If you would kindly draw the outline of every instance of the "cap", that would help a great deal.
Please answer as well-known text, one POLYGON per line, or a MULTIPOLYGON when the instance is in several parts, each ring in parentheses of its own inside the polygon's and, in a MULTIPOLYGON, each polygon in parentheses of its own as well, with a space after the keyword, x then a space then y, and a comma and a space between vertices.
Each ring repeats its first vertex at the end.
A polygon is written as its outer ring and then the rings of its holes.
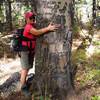
POLYGON ((34 12, 26 12, 25 15, 25 19, 30 18, 32 16, 36 16, 36 13, 34 12))

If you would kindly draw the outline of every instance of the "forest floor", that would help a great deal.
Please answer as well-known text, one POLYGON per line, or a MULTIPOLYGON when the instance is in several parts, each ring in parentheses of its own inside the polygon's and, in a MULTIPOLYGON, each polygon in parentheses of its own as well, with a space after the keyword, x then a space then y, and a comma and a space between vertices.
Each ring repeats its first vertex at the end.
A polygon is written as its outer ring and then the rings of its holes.
MULTIPOLYGON (((75 89, 76 95, 70 96, 68 100, 100 100, 100 32, 98 32, 93 36, 91 44, 90 43, 89 45, 87 40, 82 44, 83 41, 80 39, 73 39, 72 52, 72 58, 73 66, 77 66, 77 70, 75 78, 75 89), (81 46, 81 44, 84 45, 84 46, 81 46), (83 47, 85 46, 85 48, 83 47)), ((1 58, 0 61, 0 86, 5 83, 8 78, 15 73, 20 71, 21 67, 20 66, 20 62, 18 57, 14 58, 1 58)), ((15 93, 5 99, 0 98, 0 100, 25 100, 23 96, 20 95, 20 93, 15 93)), ((35 99, 38 100, 45 100, 43 99, 35 99)), ((0 95, 2 93, 1 89, 0 91, 0 95)), ((49 99, 44 99, 47 100, 51 100, 49 99)), ((10 92, 9 90, 8 92, 10 92)), ((34 100, 33 98, 32 100, 34 100)))
POLYGON ((72 100, 100 100, 100 31, 96 31, 93 37, 92 36, 92 41, 90 44, 88 40, 85 40, 83 44, 79 39, 74 39, 72 49, 72 60, 73 64, 77 66, 77 70, 75 78, 75 87, 77 94, 78 92, 78 97, 81 99, 75 99, 75 98, 72 100))

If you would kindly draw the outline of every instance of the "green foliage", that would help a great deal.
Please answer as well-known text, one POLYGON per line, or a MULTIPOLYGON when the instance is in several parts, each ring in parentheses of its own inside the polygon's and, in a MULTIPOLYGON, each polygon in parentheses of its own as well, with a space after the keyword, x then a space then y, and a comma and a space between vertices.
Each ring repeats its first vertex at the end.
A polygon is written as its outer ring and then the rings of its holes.
POLYGON ((4 12, 4 6, 0 5, 0 21, 3 22, 4 22, 4 17, 5 19, 4 12))
POLYGON ((32 7, 30 6, 23 6, 23 10, 26 12, 27 11, 31 11, 32 9, 32 7))
POLYGON ((80 27, 77 22, 74 22, 73 29, 73 34, 74 32, 73 37, 75 38, 79 37, 80 27))
POLYGON ((86 54, 85 53, 86 51, 81 49, 81 50, 76 51, 72 52, 72 61, 75 63, 82 62, 86 60, 86 54))
POLYGON ((100 41, 93 41, 93 45, 95 45, 99 46, 100 45, 100 41))
POLYGON ((85 81, 94 80, 95 82, 99 82, 100 81, 99 78, 100 74, 100 70, 94 69, 91 70, 87 72, 89 73, 86 73, 85 81))
POLYGON ((94 96, 90 99, 93 100, 100 100, 100 96, 94 96))
POLYGON ((92 19, 90 20, 86 23, 87 30, 88 28, 88 33, 89 35, 93 35, 94 34, 94 30, 92 29, 94 29, 92 23, 93 25, 92 19))
POLYGON ((97 66, 99 70, 100 66, 100 50, 99 52, 97 51, 94 51, 98 53, 93 54, 91 58, 92 58, 92 61, 94 65, 93 64, 94 69, 96 65, 97 66))
POLYGON ((43 95, 42 97, 41 95, 39 100, 51 100, 49 97, 45 97, 45 99, 44 99, 43 95))
POLYGON ((51 100, 49 96, 37 95, 40 94, 35 91, 33 94, 34 96, 33 95, 34 100, 51 100))
POLYGON ((29 6, 25 6, 23 5, 20 10, 20 11, 15 12, 13 15, 13 23, 15 24, 13 24, 15 27, 19 27, 24 25, 25 23, 24 16, 24 12, 31 11, 32 8, 29 6))
POLYGON ((86 0, 75 0, 76 4, 86 4, 86 0))
POLYGON ((82 50, 74 51, 72 54, 72 60, 74 64, 77 64, 79 72, 78 72, 76 76, 76 81, 77 79, 80 83, 80 86, 85 86, 87 84, 88 86, 88 84, 92 85, 96 86, 94 85, 100 84, 100 69, 99 71, 100 67, 100 59, 99 61, 100 57, 100 53, 96 53, 96 52, 89 58, 87 58, 85 52, 87 51, 80 49, 82 50))

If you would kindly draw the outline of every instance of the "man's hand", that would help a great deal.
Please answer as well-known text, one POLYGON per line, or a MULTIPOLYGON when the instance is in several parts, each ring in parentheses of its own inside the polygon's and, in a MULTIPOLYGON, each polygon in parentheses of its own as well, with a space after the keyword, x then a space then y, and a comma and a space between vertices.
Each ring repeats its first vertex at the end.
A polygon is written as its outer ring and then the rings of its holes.
POLYGON ((32 28, 30 31, 30 33, 31 33, 36 36, 38 36, 46 33, 50 31, 54 31, 58 29, 58 27, 59 29, 61 25, 59 24, 54 24, 50 23, 47 27, 37 30, 36 28, 32 28))
POLYGON ((48 28, 49 31, 54 31, 58 29, 61 25, 60 24, 56 24, 50 23, 47 28, 48 28))

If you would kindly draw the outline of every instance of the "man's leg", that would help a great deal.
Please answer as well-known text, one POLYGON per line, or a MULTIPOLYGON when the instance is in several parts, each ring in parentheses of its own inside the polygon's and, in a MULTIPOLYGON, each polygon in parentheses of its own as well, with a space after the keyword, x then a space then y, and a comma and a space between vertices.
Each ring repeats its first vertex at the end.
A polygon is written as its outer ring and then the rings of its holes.
POLYGON ((21 86, 25 85, 26 84, 26 80, 28 73, 29 70, 27 69, 22 69, 21 72, 21 76, 20 80, 21 86))
POLYGON ((29 62, 29 58, 28 60, 29 55, 29 51, 22 51, 21 54, 21 58, 20 58, 22 70, 21 71, 21 75, 20 82, 22 86, 25 85, 26 81, 26 79, 29 69, 29 65, 30 67, 29 62))
POLYGON ((29 51, 27 51, 23 52, 25 51, 21 52, 21 67, 22 65, 21 76, 20 81, 21 85, 21 89, 22 93, 28 96, 32 95, 31 94, 29 90, 28 85, 26 81, 28 80, 26 80, 29 70, 29 69, 33 67, 33 59, 34 57, 32 53, 31 55, 29 51))
POLYGON ((20 82, 21 84, 21 92, 24 96, 29 97, 31 96, 31 92, 30 92, 28 87, 26 83, 26 80, 28 73, 29 70, 25 69, 22 69, 21 72, 20 82))

